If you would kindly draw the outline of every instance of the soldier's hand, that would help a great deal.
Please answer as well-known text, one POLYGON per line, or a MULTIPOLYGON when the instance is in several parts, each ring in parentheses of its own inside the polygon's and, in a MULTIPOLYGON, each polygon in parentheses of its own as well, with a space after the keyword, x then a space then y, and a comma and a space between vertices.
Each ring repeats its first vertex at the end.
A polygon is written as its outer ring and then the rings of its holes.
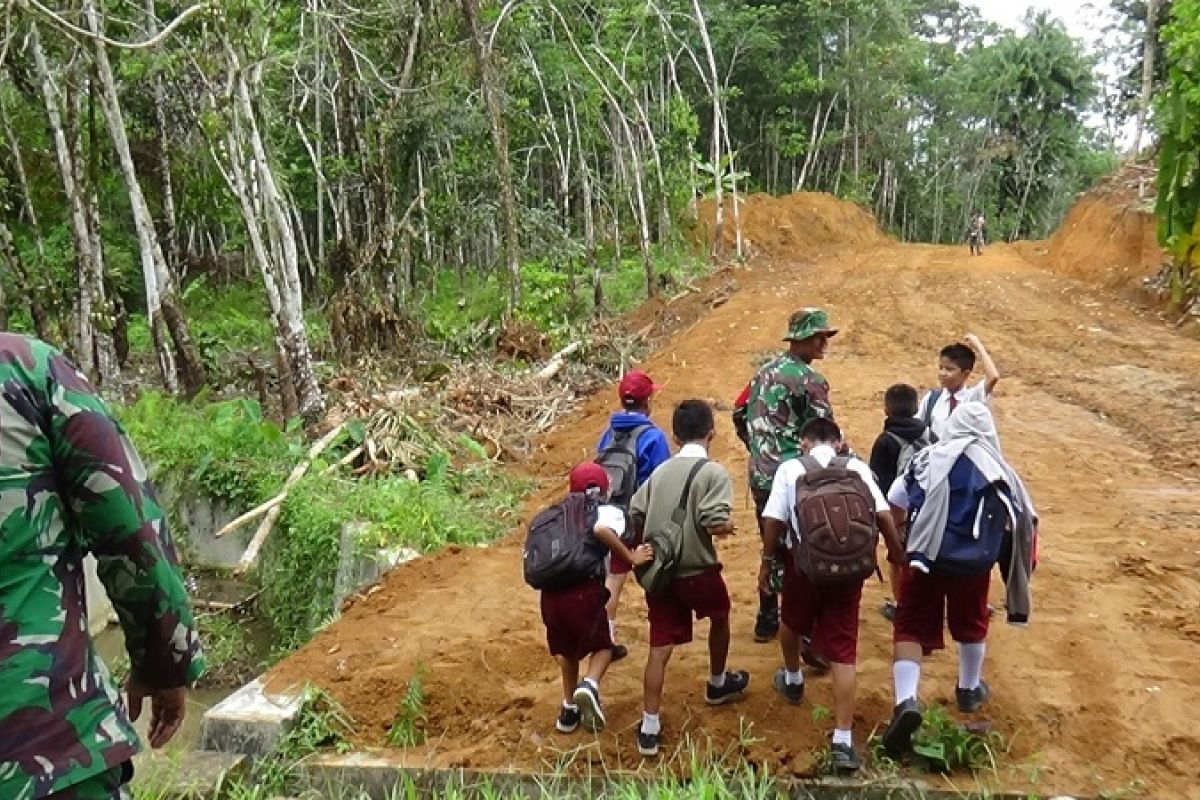
POLYGON ((149 698, 151 708, 151 715, 148 733, 149 742, 152 748, 158 749, 167 744, 179 729, 185 717, 187 689, 183 687, 168 689, 151 689, 144 686, 131 676, 126 685, 128 708, 131 720, 136 721, 141 715, 144 701, 149 698))

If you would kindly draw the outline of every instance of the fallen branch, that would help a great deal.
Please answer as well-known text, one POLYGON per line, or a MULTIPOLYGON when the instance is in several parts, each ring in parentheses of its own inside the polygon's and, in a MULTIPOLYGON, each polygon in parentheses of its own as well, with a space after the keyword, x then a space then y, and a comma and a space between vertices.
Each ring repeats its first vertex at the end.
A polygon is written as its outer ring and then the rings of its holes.
POLYGON ((327 433, 311 447, 304 460, 295 467, 285 483, 281 492, 273 500, 275 504, 271 506, 235 569, 235 574, 243 574, 255 561, 263 543, 273 528, 282 508, 282 503, 289 491, 306 473, 314 460, 340 436, 344 428, 343 422, 327 433))
POLYGON ((568 345, 552 356, 544 367, 535 376, 538 380, 543 381, 547 380, 552 377, 560 371, 564 365, 567 357, 581 348, 583 342, 577 341, 568 345))
POLYGON ((241 527, 250 521, 268 512, 282 503, 291 487, 304 475, 316 456, 332 443, 343 430, 345 422, 338 424, 313 445, 304 461, 295 468, 285 483, 280 493, 236 518, 221 528, 214 534, 214 538, 219 538, 241 527))

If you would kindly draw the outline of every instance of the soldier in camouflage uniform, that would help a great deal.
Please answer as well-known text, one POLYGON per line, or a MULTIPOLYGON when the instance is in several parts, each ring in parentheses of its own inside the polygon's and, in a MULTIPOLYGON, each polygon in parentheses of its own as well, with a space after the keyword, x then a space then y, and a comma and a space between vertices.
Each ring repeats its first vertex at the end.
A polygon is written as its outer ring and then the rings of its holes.
MULTIPOLYGON (((749 455, 749 482, 761 534, 763 509, 769 496, 775 473, 781 462, 801 456, 801 429, 813 418, 833 416, 828 397, 829 388, 826 379, 811 366, 812 361, 823 358, 829 339, 838 332, 829 326, 826 311, 810 308, 797 311, 790 317, 785 341, 789 342, 789 349, 763 366, 751 381, 746 409, 749 455)), ((770 594, 760 594, 760 607, 755 626, 755 641, 764 642, 775 639, 779 624, 778 594, 782 583, 782 560, 777 557, 774 561, 770 594)), ((811 654, 806 651, 806 661, 813 663, 811 654)))
POLYGON ((121 798, 132 771, 131 758, 141 746, 130 720, 139 718, 144 700, 151 700, 150 745, 160 747, 173 736, 184 716, 186 689, 204 669, 199 643, 162 508, 158 505, 140 458, 89 383, 63 355, 42 341, 0 332, 0 798, 7 800, 121 798), (83 558, 89 551, 98 558, 98 573, 118 614, 131 664, 127 713, 102 661, 96 655, 88 633, 83 558))

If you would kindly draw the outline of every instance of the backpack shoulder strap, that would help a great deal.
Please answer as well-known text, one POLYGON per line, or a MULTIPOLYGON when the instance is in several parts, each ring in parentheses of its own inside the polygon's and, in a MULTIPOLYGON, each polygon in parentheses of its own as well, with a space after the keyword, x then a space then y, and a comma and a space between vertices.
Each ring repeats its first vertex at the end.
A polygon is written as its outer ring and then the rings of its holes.
POLYGON ((684 484, 677 508, 681 511, 686 510, 687 502, 694 479, 701 469, 708 463, 708 459, 703 458, 697 460, 696 464, 694 464, 689 473, 684 484))
POLYGON ((830 461, 829 468, 836 468, 846 470, 848 470, 852 459, 848 456, 835 456, 835 458, 830 461))
POLYGON ((896 442, 897 445, 901 448, 910 443, 899 435, 892 431, 885 431, 886 435, 896 442))
POLYGON ((927 427, 931 425, 932 413, 933 409, 940 398, 943 390, 939 388, 930 391, 922 412, 922 419, 927 427))
MULTIPOLYGON (((810 455, 804 454, 799 457, 798 459, 804 468, 804 476, 825 469, 817 460, 810 455)), ((803 474, 800 478, 804 478, 803 474)))

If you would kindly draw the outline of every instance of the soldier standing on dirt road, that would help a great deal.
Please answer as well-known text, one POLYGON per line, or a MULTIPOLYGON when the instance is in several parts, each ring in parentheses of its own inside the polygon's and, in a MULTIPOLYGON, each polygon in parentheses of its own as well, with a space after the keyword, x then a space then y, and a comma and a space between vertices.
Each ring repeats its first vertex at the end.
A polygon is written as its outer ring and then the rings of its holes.
MULTIPOLYGON (((811 362, 823 358, 829 342, 838 330, 829 326, 827 312, 817 308, 806 308, 791 314, 785 339, 790 348, 763 366, 751 381, 746 413, 749 442, 748 468, 750 489, 754 499, 760 536, 762 532, 762 513, 770 495, 774 476, 780 464, 801 456, 801 431, 811 419, 833 417, 828 397, 829 386, 825 378, 811 366, 811 362)), ((782 569, 772 577, 770 593, 759 593, 760 606, 754 632, 756 642, 766 642, 775 639, 779 626, 778 594, 782 583, 782 569)), ((805 648, 806 661, 816 668, 828 668, 828 663, 805 648)), ((775 563, 782 567, 782 560, 776 558, 775 563)))
POLYGON ((125 797, 139 740, 131 722, 140 716, 144 700, 150 700, 149 743, 157 749, 170 741, 184 719, 187 688, 203 670, 200 646, 162 508, 158 505, 138 454, 87 381, 63 355, 42 341, 10 333, 0 333, 0 600, 0 798, 106 800, 125 797), (120 619, 131 664, 127 685, 128 715, 104 665, 96 655, 88 632, 83 560, 88 551, 98 557, 98 572, 120 619))

